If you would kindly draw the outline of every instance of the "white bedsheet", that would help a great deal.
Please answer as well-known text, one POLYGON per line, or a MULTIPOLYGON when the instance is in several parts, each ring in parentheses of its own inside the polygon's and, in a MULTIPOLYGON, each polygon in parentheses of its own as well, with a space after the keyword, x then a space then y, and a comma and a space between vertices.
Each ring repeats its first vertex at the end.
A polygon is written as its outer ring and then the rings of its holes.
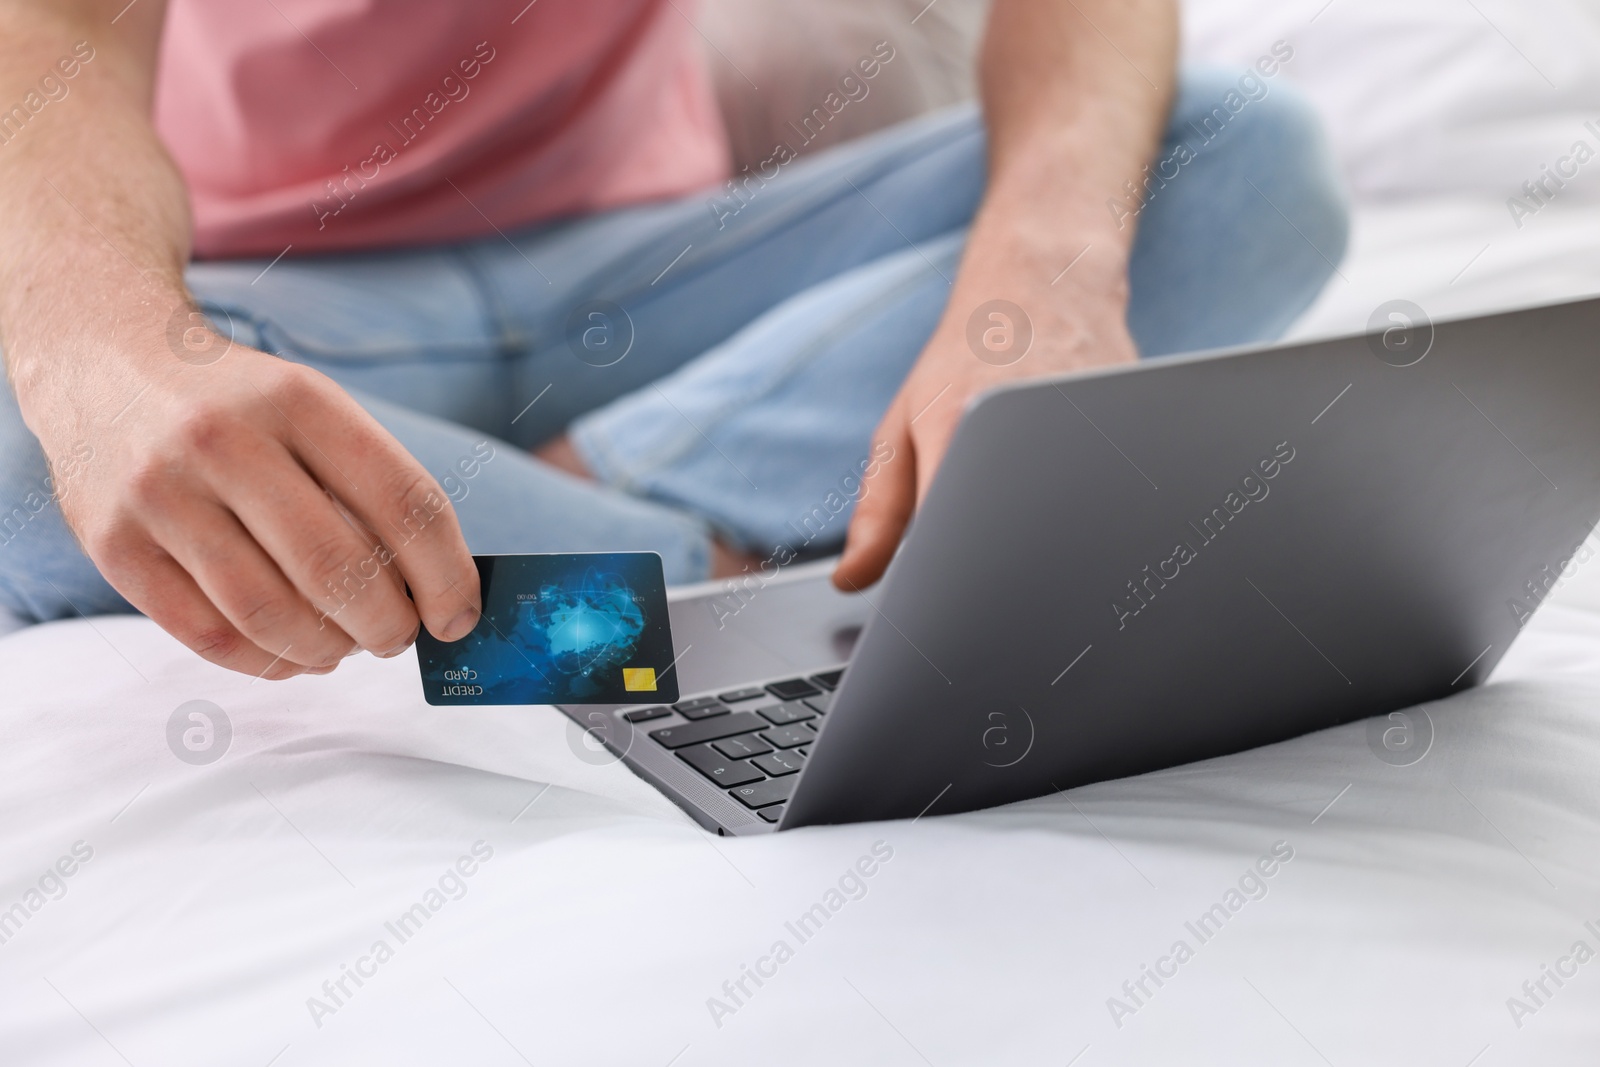
POLYGON ((1109 1063, 1466 1063, 1488 1046, 1483 1062, 1590 1063, 1600 1003, 1600 962, 1586 965, 1517 1028, 1505 1002, 1580 939, 1600 950, 1600 861, 1600 713, 1600 614, 1552 605, 1535 618, 1491 685, 1428 707, 1435 739, 1420 763, 1397 768, 1374 756, 1364 722, 1232 757, 982 813, 728 841, 708 837, 623 768, 575 759, 566 721, 552 710, 439 711, 420 702, 411 660, 355 660, 334 676, 269 686, 203 666, 143 619, 77 621, 36 628, 0 642, 8 710, 0 724, 1 908, 16 901, 80 841, 93 855, 0 948, 0 1059, 7 1063, 178 1065, 521 1063, 1009 1063, 1109 1063), (223 706, 235 730, 227 755, 209 767, 181 764, 166 746, 169 713, 192 698, 223 706), (1294 854, 1205 944, 1187 928, 1280 841, 1294 854), (881 840, 893 855, 804 943, 788 928, 881 840), (388 928, 479 841, 493 852, 405 943, 388 928), (1181 938, 1195 954, 1130 1015, 1107 1007, 1181 938), (721 989, 784 940, 794 956, 742 1004, 721 989), (338 1004, 321 989, 380 940, 395 954, 338 1004), (737 1009, 714 1023, 708 997, 737 1009))
MULTIPOLYGON (((552 710, 444 711, 420 702, 413 661, 353 660, 332 677, 256 684, 199 663, 143 619, 95 619, 34 628, 0 640, 0 910, 40 903, 0 946, 0 1064, 57 1065, 561 1064, 1034 1063, 1591 1063, 1600 1033, 1600 960, 1584 962, 1560 987, 1542 974, 1580 942, 1600 948, 1600 563, 1590 562, 1534 621, 1488 686, 1426 708, 1436 737, 1421 762, 1398 768, 1377 758, 1363 722, 1237 756, 982 813, 733 841, 710 838, 621 766, 586 761, 565 720, 552 710), (224 707, 235 733, 220 762, 190 767, 169 751, 165 727, 176 706, 200 698, 224 707), (1280 841, 1294 854, 1205 944, 1187 928, 1280 841), (878 843, 893 856, 805 943, 787 928, 878 843), (404 944, 388 928, 478 842, 493 852, 404 944), (782 940, 795 952, 748 998, 723 991, 782 940), (383 939, 394 954, 336 1000, 323 991, 383 939), (1194 953, 1164 985, 1124 991, 1182 939, 1194 953), (59 900, 28 892, 76 846, 81 857, 59 900), (737 1010, 713 1020, 709 997, 737 1010)), ((1352 257, 1296 331, 1302 336, 1360 328, 1377 303, 1404 295, 1439 316, 1600 291, 1600 206, 1574 194, 1518 231, 1505 215, 1503 174, 1463 167, 1529 113, 1581 111, 1506 68, 1409 169, 1390 159, 1428 119, 1405 87, 1443 63, 1474 70, 1506 40, 1477 16, 1405 23, 1401 5, 1339 0, 1307 31, 1316 4, 1193 0, 1190 57, 1249 60, 1295 8, 1300 85, 1325 107, 1373 111, 1372 123, 1334 123, 1358 203, 1352 257), (1340 55, 1349 74, 1390 82, 1356 101, 1337 86, 1340 55), (1362 41, 1393 33, 1397 19, 1409 35, 1362 62, 1362 41), (1496 92, 1505 124, 1477 121, 1496 92)), ((1479 0, 1531 57, 1570 76, 1552 39, 1582 41, 1575 4, 1527 5, 1557 14, 1541 20, 1479 0)))

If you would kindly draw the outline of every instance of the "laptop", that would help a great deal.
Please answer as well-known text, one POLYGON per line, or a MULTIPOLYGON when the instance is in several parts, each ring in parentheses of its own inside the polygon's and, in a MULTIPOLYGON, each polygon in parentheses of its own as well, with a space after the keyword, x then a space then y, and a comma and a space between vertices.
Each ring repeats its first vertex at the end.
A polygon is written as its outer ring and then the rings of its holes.
POLYGON ((1383 329, 1364 336, 1188 356, 1008 385, 972 403, 884 581, 857 595, 832 589, 826 561, 680 590, 669 604, 682 701, 657 707, 563 707, 582 728, 709 830, 737 836, 815 825, 939 815, 991 806, 1251 748, 1449 695, 1485 680, 1600 516, 1600 299, 1431 324, 1410 304, 1383 329))

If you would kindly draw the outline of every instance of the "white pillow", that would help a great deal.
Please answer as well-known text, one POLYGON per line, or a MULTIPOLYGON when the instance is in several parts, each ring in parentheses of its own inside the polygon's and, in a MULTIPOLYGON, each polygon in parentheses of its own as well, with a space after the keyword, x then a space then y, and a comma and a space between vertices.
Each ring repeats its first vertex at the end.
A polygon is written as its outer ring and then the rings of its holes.
MULTIPOLYGON (((1583 140, 1600 151, 1600 0, 1184 0, 1185 62, 1244 68, 1282 38, 1296 50, 1281 76, 1303 89, 1324 116, 1345 177, 1357 200, 1459 191, 1514 196, 1583 140)), ((971 95, 971 60, 987 6, 984 0, 776 0, 706 0, 699 20, 739 164, 761 160, 785 134, 788 124, 811 112, 876 41, 887 40, 897 52, 864 100, 847 106, 812 149, 971 95)), ((1600 197, 1599 157, 1559 190, 1561 200, 1600 197)))
MULTIPOLYGON (((1541 178, 1543 165, 1555 165, 1581 139, 1600 155, 1600 4, 1594 0, 1186 0, 1185 60, 1244 66, 1281 38, 1296 50, 1282 75, 1312 98, 1327 123, 1343 172, 1357 200, 1456 192, 1522 196, 1521 183, 1541 178)), ((1557 192, 1561 200, 1600 196, 1599 157, 1557 192)))

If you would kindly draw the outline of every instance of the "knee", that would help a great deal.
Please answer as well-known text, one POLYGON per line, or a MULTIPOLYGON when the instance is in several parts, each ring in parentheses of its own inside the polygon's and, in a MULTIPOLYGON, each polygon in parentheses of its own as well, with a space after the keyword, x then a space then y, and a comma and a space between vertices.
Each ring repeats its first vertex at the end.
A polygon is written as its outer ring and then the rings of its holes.
MULTIPOLYGON (((57 499, 57 487, 36 439, 24 424, 10 389, 0 382, 0 608, 25 621, 38 622, 77 615, 132 611, 131 607, 109 585, 82 552, 65 523, 57 499)), ((74 459, 81 463, 86 457, 80 453, 74 459)))
POLYGON ((1185 76, 1154 171, 1159 180, 1144 206, 1129 272, 1132 285, 1129 320, 1142 354, 1152 355, 1269 341, 1281 335, 1321 292, 1344 255, 1348 237, 1348 214, 1339 176, 1315 110, 1278 76, 1270 80, 1249 70, 1242 73, 1192 73, 1185 76))
POLYGON ((40 530, 51 525, 57 505, 51 494, 48 478, 20 471, 10 455, 0 465, 0 606, 19 617, 35 621, 43 617, 31 587, 38 573, 35 549, 41 545, 40 530))
POLYGON ((40 621, 53 616, 39 598, 35 587, 40 573, 37 551, 43 547, 45 539, 42 535, 59 517, 46 466, 35 442, 9 403, 0 403, 0 607, 17 617, 29 621, 40 621))
MULTIPOLYGON (((1241 132, 1262 169, 1263 178, 1294 209, 1290 216, 1329 262, 1328 272, 1342 259, 1348 245, 1349 207, 1338 168, 1320 117, 1310 102, 1291 86, 1281 85, 1259 103, 1258 112, 1250 116, 1241 132)), ((1289 213, 1289 208, 1279 205, 1279 209, 1289 213)))
POLYGON ((1195 142, 1200 163, 1225 171, 1224 179, 1245 218, 1259 216, 1268 223, 1258 228, 1263 235, 1277 234, 1277 254, 1287 267, 1304 260, 1304 272, 1319 284, 1332 274, 1348 246, 1349 209, 1338 170, 1320 116, 1310 102, 1280 76, 1271 80, 1252 70, 1242 73, 1203 74, 1186 81, 1174 117, 1181 132, 1195 142), (1282 218, 1290 226, 1270 225, 1282 218))

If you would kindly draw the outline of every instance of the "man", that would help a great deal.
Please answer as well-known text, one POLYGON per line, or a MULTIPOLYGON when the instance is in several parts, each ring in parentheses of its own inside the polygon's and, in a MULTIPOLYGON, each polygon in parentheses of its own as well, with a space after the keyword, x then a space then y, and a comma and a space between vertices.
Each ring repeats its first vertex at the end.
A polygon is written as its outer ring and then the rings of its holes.
MULTIPOLYGON (((999 382, 1276 335, 1314 297, 1343 250, 1344 216, 1313 121, 1269 82, 1287 47, 1241 77, 1176 79, 1173 0, 995 0, 981 57, 982 114, 961 108, 809 156, 800 137, 730 187, 725 142, 684 7, 661 0, 481 0, 445 5, 413 0, 3 0, 0 4, 0 102, 21 101, 0 123, 0 333, 13 392, 0 411, 0 605, 29 620, 137 608, 211 662, 268 679, 329 671, 353 651, 398 655, 422 626, 450 641, 473 627, 480 599, 469 551, 655 549, 675 582, 735 571, 748 558, 845 546, 835 582, 861 588, 881 576, 970 399, 999 382)), ((846 74, 858 84, 893 71, 894 42, 885 39, 846 74)))

